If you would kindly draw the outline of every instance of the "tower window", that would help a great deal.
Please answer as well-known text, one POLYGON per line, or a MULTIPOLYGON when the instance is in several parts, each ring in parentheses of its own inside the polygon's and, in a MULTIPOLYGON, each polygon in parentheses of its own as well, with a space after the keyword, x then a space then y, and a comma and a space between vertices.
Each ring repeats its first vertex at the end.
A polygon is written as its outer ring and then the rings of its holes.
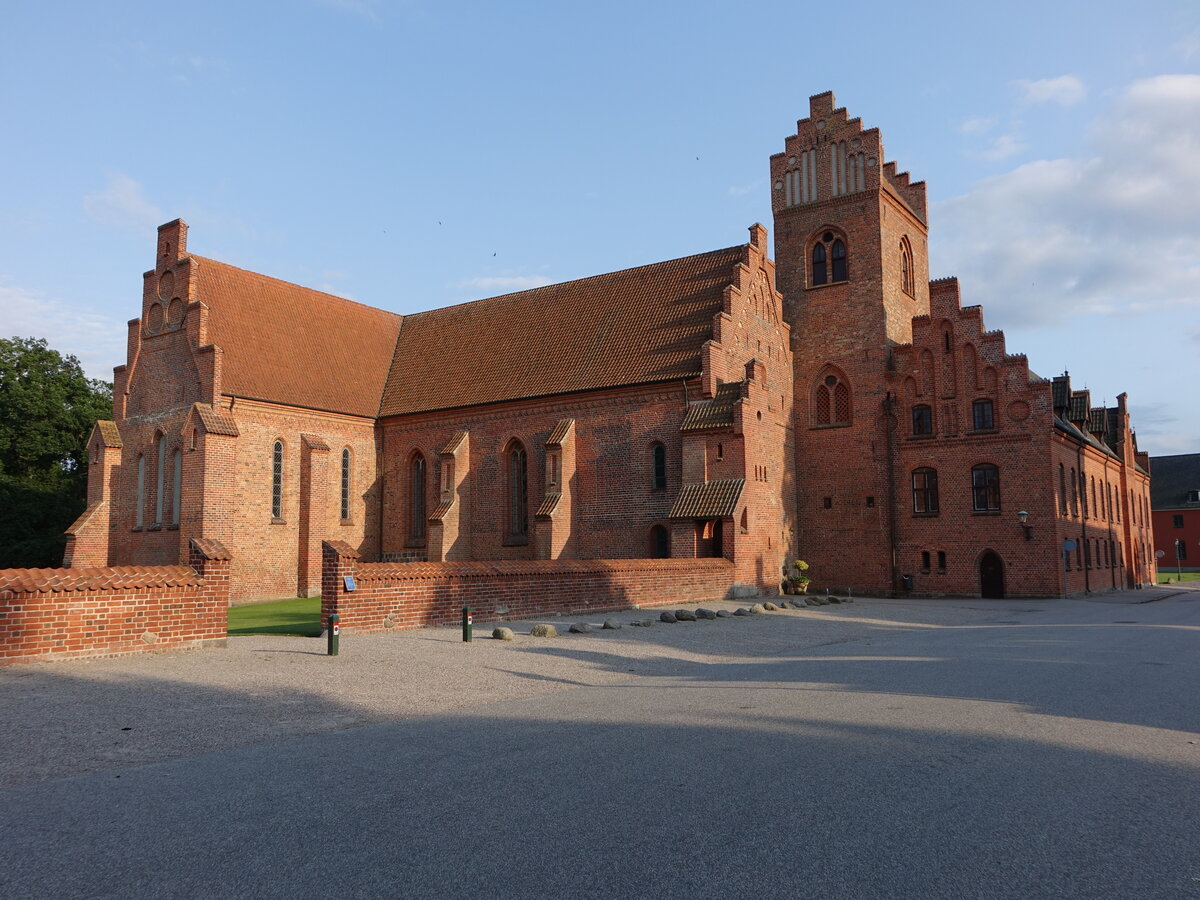
POLYGON ((900 244, 900 259, 902 286, 903 290, 910 295, 915 295, 915 277, 912 251, 907 237, 902 237, 900 244))
POLYGON ((813 245, 811 253, 811 286, 848 281, 848 257, 845 239, 832 231, 825 231, 813 245))
POLYGON ((846 382, 838 375, 829 372, 815 387, 813 397, 814 425, 850 425, 852 412, 850 391, 846 382))

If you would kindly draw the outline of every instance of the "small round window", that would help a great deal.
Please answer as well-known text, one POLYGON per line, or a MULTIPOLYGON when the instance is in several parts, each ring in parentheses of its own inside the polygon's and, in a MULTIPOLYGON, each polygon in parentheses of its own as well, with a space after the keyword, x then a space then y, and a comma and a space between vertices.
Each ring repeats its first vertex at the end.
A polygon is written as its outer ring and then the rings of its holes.
POLYGON ((832 388, 837 382, 836 376, 832 375, 828 375, 824 380, 825 385, 832 388))
POLYGON ((827 231, 822 235, 822 240, 827 243, 832 241, 834 236, 833 236, 832 232, 827 231))

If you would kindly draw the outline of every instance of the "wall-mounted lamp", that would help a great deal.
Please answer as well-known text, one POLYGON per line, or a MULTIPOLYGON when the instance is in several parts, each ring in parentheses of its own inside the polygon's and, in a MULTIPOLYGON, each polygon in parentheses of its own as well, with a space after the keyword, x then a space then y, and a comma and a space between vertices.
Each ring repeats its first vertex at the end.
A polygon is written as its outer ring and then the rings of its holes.
POLYGON ((1017 512, 1018 521, 1024 532, 1025 540, 1033 540, 1033 526, 1029 525, 1027 522, 1029 515, 1027 511, 1023 509, 1017 512))

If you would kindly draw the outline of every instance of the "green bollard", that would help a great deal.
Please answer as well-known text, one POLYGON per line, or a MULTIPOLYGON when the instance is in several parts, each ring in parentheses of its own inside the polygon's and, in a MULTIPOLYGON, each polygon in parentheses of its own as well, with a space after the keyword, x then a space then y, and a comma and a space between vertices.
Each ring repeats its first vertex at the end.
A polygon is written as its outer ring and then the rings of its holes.
POLYGON ((327 655, 332 656, 337 656, 339 651, 339 636, 340 632, 339 617, 336 613, 328 616, 327 639, 327 655))
POLYGON ((462 610, 462 640, 465 642, 472 642, 473 616, 470 606, 464 606, 462 610))

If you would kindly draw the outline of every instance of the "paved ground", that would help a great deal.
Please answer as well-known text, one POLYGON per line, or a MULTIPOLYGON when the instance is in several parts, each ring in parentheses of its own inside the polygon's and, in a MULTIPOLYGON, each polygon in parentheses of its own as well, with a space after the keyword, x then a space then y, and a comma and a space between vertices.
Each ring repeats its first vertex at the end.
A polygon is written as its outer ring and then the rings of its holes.
POLYGON ((461 643, 457 629, 344 637, 341 657, 326 658, 320 640, 232 638, 228 649, 0 668, 0 896, 591 896, 1200 897, 1196 820, 1200 791, 1200 592, 1185 585, 1088 599, 1044 601, 906 601, 859 599, 854 605, 538 640, 517 622, 518 641, 461 643))

